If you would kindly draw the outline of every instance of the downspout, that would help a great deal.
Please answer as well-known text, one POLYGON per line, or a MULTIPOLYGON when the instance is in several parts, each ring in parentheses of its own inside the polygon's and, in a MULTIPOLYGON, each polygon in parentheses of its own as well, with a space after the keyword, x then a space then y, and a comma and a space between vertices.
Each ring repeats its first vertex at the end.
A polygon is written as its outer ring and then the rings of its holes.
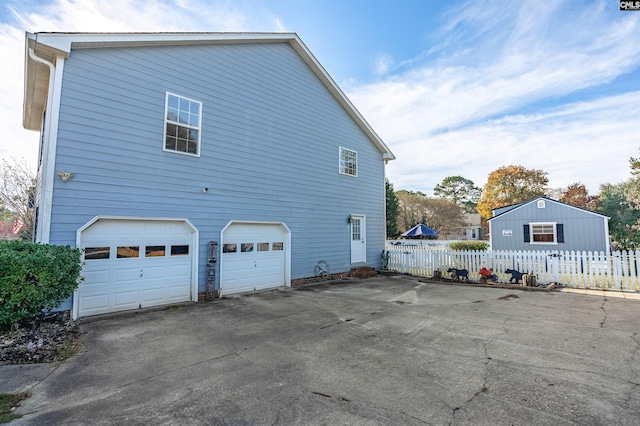
POLYGON ((33 60, 48 66, 50 70, 50 86, 48 87, 51 87, 51 83, 53 83, 53 78, 52 78, 54 75, 55 65, 46 60, 35 55, 33 48, 29 48, 29 57, 33 60))
MULTIPOLYGON (((51 139, 50 135, 51 121, 52 117, 47 114, 49 118, 45 121, 43 130, 44 134, 44 141, 41 148, 42 152, 39 153, 42 159, 40 181, 40 191, 38 203, 39 207, 39 216, 36 225, 38 235, 34 236, 36 242, 49 243, 50 225, 43 229, 44 219, 50 216, 51 206, 47 206, 46 200, 48 196, 44 195, 49 191, 47 183, 48 163, 48 155, 45 156, 45 147, 47 147, 46 152, 48 154, 48 145, 51 139)), ((31 46, 28 50, 29 56, 33 61, 46 65, 49 69, 49 82, 45 112, 50 113, 51 111, 52 93, 54 89, 55 75, 55 64, 37 56, 31 46)))

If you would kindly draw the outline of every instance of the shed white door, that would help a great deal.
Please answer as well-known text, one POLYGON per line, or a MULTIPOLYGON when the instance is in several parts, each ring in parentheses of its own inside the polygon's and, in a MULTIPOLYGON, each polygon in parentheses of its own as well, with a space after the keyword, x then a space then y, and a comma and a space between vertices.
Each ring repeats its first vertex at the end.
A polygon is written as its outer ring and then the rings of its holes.
POLYGON ((187 301, 191 300, 191 276, 194 241, 194 231, 183 221, 128 220, 114 219, 99 219, 80 233, 80 245, 84 250, 83 274, 84 280, 77 290, 77 316, 85 316, 187 301))
POLYGON ((289 231, 283 224, 263 223, 245 223, 239 222, 230 224, 222 233, 222 241, 220 289, 221 294, 230 294, 279 287, 287 285, 286 266, 289 250, 289 231))
POLYGON ((362 263, 366 262, 366 250, 365 217, 360 215, 351 215, 351 263, 362 263))

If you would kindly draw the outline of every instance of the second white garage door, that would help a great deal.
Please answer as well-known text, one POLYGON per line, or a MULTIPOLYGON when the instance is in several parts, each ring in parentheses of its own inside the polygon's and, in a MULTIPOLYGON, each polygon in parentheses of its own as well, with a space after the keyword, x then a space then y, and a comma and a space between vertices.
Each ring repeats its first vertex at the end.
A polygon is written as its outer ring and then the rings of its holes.
POLYGON ((222 232, 222 238, 220 274, 220 294, 230 294, 284 286, 289 285, 290 281, 288 277, 288 264, 290 256, 290 238, 289 230, 284 223, 269 223, 231 222, 222 232))

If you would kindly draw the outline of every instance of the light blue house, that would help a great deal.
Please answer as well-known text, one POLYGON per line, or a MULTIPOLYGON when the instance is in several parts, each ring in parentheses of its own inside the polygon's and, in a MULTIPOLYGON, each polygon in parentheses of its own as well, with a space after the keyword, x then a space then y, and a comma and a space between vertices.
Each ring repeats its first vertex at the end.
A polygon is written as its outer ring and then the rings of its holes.
POLYGON ((213 278, 221 295, 290 285, 317 274, 319 260, 334 274, 348 273, 353 267, 378 266, 385 239, 385 164, 393 155, 295 33, 132 33, 128 34, 26 33, 24 128, 41 132, 37 186, 35 240, 40 242, 84 248, 83 283, 62 309, 71 309, 74 317, 187 301, 196 301, 213 278), (215 277, 206 266, 215 258, 215 277))
POLYGON ((538 197, 532 200, 492 210, 494 216, 488 220, 490 231, 490 244, 492 250, 577 251, 602 251, 608 253, 610 249, 608 217, 598 213, 545 197, 538 197))

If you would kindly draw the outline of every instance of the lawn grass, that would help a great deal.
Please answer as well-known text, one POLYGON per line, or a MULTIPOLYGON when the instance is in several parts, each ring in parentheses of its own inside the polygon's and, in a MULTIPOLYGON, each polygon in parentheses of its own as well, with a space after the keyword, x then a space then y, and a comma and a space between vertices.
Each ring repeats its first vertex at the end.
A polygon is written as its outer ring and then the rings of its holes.
POLYGON ((27 392, 21 392, 23 393, 9 394, 0 394, 0 423, 7 423, 15 419, 22 417, 21 415, 12 413, 12 408, 19 406, 20 402, 31 395, 27 392))

